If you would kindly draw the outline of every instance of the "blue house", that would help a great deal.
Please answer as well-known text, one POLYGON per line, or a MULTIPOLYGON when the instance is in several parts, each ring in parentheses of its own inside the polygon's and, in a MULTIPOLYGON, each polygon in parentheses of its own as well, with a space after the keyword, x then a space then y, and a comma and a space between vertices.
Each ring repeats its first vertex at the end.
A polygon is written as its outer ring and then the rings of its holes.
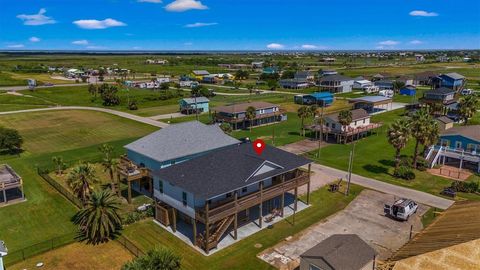
MULTIPOLYGON (((155 220, 163 226, 185 241, 202 249, 207 253, 216 248, 223 238, 231 237, 236 241, 240 219, 243 224, 256 222, 259 227, 263 228, 263 222, 269 222, 277 217, 283 217, 284 209, 297 209, 299 203, 297 194, 299 187, 307 185, 307 204, 300 203, 305 207, 309 204, 310 174, 298 168, 310 164, 310 160, 270 146, 266 147, 261 155, 256 154, 250 142, 242 143, 226 134, 216 125, 208 126, 195 121, 169 126, 125 146, 127 153, 119 167, 119 174, 129 182, 137 182, 141 185, 142 181, 149 182, 153 187, 148 194, 155 199, 155 220), (288 191, 294 191, 293 196, 288 191)), ((244 233, 252 233, 251 227, 244 233)))
POLYGON ((393 81, 389 80, 377 80, 379 81, 375 81, 374 84, 376 86, 380 89, 378 90, 393 90, 394 86, 393 85, 393 81))
POLYGON ((265 67, 264 69, 263 67, 262 73, 265 74, 275 74, 279 73, 279 69, 276 67, 265 67))
POLYGON ((416 94, 416 88, 413 86, 411 85, 408 85, 404 86, 404 87, 400 89, 400 94, 402 95, 411 96, 415 96, 416 94))
POLYGON ((184 114, 193 114, 197 112, 199 113, 208 112, 209 110, 209 99, 205 97, 201 96, 203 97, 191 98, 184 98, 180 100, 180 112, 184 114))
POLYGON ((448 73, 446 74, 442 74, 432 79, 432 84, 434 88, 438 88, 443 87, 451 89, 455 91, 459 91, 463 89, 464 86, 466 81, 465 77, 457 73, 448 73))
POLYGON ((470 126, 456 126, 442 131, 437 145, 432 147, 427 155, 427 160, 429 160, 432 167, 436 164, 447 164, 451 166, 455 166, 461 168, 469 168, 480 173, 480 125, 472 125, 470 126))
POLYGON ((334 100, 334 97, 332 93, 328 92, 314 92, 314 93, 303 95, 298 95, 294 96, 294 102, 297 104, 307 105, 311 105, 316 104, 320 106, 328 106, 332 104, 334 100))

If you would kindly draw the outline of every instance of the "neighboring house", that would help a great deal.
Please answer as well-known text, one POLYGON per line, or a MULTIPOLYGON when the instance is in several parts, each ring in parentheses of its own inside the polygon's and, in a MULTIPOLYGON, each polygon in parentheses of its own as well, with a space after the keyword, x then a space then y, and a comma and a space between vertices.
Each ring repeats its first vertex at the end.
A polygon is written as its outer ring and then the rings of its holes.
POLYGON ((320 70, 320 75, 321 77, 326 76, 332 75, 336 75, 339 73, 335 70, 322 70, 321 72, 320 70))
POLYGON ((480 125, 471 125, 469 126, 458 126, 452 127, 441 132, 438 144, 435 146, 430 148, 426 158, 432 167, 436 164, 447 164, 451 166, 456 166, 460 168, 469 168, 480 173, 480 125))
POLYGON ((326 63, 334 63, 336 60, 336 58, 330 57, 327 57, 323 58, 319 61, 326 63))
POLYGON ((252 69, 259 69, 263 68, 264 62, 262 61, 254 61, 256 62, 252 62, 251 65, 252 69))
POLYGON ((303 81, 312 82, 313 82, 315 78, 314 74, 310 71, 297 71, 294 76, 294 79, 303 81))
POLYGON ((466 79, 464 76, 457 73, 448 73, 446 74, 442 74, 432 79, 432 84, 433 88, 440 88, 442 87, 449 88, 456 91, 461 91, 464 87, 466 83, 466 79))
POLYGON ((180 112, 184 114, 195 114, 195 112, 201 113, 208 112, 209 110, 209 99, 205 97, 201 96, 203 97, 191 98, 184 98, 180 100, 180 112))
POLYGON ((300 255, 300 270, 374 270, 377 252, 361 239, 358 235, 352 234, 335 234, 322 241, 317 245, 300 255))
POLYGON ((277 74, 279 73, 279 69, 276 67, 265 67, 264 69, 263 67, 262 73, 265 74, 271 75, 272 74, 277 74))
POLYGON ((85 73, 84 71, 77 69, 69 69, 64 72, 64 76, 68 78, 78 78, 82 77, 85 73))
POLYGON ((448 88, 443 87, 427 91, 423 94, 423 98, 421 100, 422 103, 430 104, 434 104, 434 103, 438 104, 449 105, 456 102, 455 96, 456 92, 455 90, 448 88))
POLYGON ((203 76, 201 80, 199 80, 203 83, 213 84, 217 83, 218 79, 219 81, 218 77, 213 74, 211 74, 203 76))
POLYGON ((372 81, 375 81, 382 80, 386 79, 390 77, 390 75, 385 73, 379 73, 372 76, 372 81))
POLYGON ((8 204, 9 200, 11 201, 18 200, 24 200, 23 181, 21 177, 8 165, 4 164, 0 164, 0 206, 8 204))
POLYGON ((319 83, 322 90, 331 92, 332 93, 340 93, 351 92, 353 87, 354 82, 353 78, 348 77, 340 75, 336 74, 338 75, 330 75, 320 78, 319 83))
POLYGON ((439 56, 435 59, 439 62, 447 62, 449 61, 449 57, 445 56, 447 55, 442 55, 440 56, 439 56))
POLYGON ((415 59, 417 62, 421 62, 425 61, 425 59, 424 55, 419 54, 415 54, 415 59))
POLYGON ((379 81, 375 81, 374 84, 376 86, 381 90, 393 90, 394 86, 393 85, 393 81, 391 80, 377 80, 379 81))
POLYGON ((414 80, 413 76, 400 76, 400 77, 395 80, 395 81, 404 83, 406 85, 414 85, 414 80))
POLYGON ((213 117, 215 122, 223 122, 230 123, 234 130, 239 129, 245 129, 251 126, 257 126, 267 124, 274 123, 286 120, 287 116, 280 110, 279 106, 268 102, 257 101, 255 102, 243 103, 224 106, 216 107, 212 109, 213 113, 213 117), (254 119, 250 120, 246 118, 246 111, 248 107, 254 107, 256 110, 256 115, 254 119))
POLYGON ((424 86, 433 84, 432 83, 432 79, 438 76, 438 74, 434 72, 429 71, 425 71, 425 72, 418 73, 414 75, 414 85, 424 85, 424 86))
POLYGON ((402 87, 399 92, 401 96, 402 95, 411 96, 415 96, 416 94, 416 87, 411 85, 407 85, 403 87, 402 87))
POLYGON ((147 64, 155 64, 164 65, 168 63, 168 60, 162 59, 148 59, 144 62, 147 64))
POLYGON ((391 109, 392 105, 392 98, 390 98, 382 96, 363 96, 365 97, 353 98, 348 101, 353 104, 354 109, 363 109, 365 110, 369 113, 374 113, 380 111, 391 109))
POLYGON ((3 257, 4 257, 8 254, 8 250, 4 242, 0 240, 0 270, 4 270, 5 268, 4 269, 3 257))
POLYGON ((206 76, 210 75, 210 73, 208 71, 204 70, 193 70, 191 76, 191 77, 197 79, 195 80, 201 81, 205 75, 206 76))
POLYGON ((294 97, 294 101, 296 104, 307 105, 311 105, 315 104, 320 106, 323 107, 328 106, 332 104, 334 100, 334 97, 332 93, 328 92, 316 92, 309 94, 295 95, 294 97))
POLYGON ((368 88, 374 85, 371 81, 363 79, 359 79, 361 80, 355 80, 354 83, 353 88, 356 89, 361 89, 363 90, 368 88))
POLYGON ((363 109, 356 109, 351 111, 352 117, 352 122, 347 126, 343 126, 339 121, 339 113, 330 114, 325 116, 325 126, 335 132, 342 132, 346 131, 350 129, 356 129, 362 127, 368 126, 370 123, 370 115, 363 109))
POLYGON ((434 119, 438 122, 439 128, 439 130, 442 131, 449 129, 453 127, 454 121, 451 119, 445 116, 441 116, 434 119))
POLYGON ((206 125, 197 121, 191 121, 172 125, 150 134, 123 147, 128 151, 126 157, 122 158, 117 170, 119 179, 126 179, 128 184, 128 201, 131 202, 131 193, 132 185, 135 190, 151 195, 155 181, 152 182, 151 171, 163 168, 203 155, 212 150, 232 145, 238 144, 239 141, 227 135, 216 125, 206 125))
POLYGON ((309 82, 307 80, 299 79, 283 79, 279 81, 279 85, 283 88, 292 89, 297 89, 306 88, 309 86, 309 82))

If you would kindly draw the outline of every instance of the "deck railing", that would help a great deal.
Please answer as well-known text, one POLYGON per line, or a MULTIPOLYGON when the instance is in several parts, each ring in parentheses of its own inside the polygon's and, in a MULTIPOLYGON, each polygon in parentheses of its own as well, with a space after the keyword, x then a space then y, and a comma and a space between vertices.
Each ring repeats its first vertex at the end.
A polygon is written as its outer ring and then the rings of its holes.
MULTIPOLYGON (((310 180, 307 172, 300 171, 299 175, 292 179, 286 180, 282 183, 277 184, 264 189, 262 191, 258 191, 239 198, 235 201, 230 201, 213 208, 208 211, 208 220, 213 223, 235 213, 249 208, 259 204, 263 201, 271 199, 302 185, 306 184, 310 180)), ((206 214, 203 208, 196 211, 196 218, 201 221, 206 221, 206 214)))

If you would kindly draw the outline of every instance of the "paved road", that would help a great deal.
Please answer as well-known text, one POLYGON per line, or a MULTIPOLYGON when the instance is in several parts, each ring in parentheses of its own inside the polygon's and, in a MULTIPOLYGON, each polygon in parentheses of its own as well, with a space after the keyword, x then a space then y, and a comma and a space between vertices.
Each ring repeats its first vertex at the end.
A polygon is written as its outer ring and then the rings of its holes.
MULTIPOLYGON (((370 178, 361 176, 360 175, 352 174, 352 183, 371 189, 383 192, 384 193, 395 195, 398 197, 409 198, 419 203, 442 209, 446 209, 452 205, 454 201, 443 198, 427 193, 391 184, 370 178)), ((321 173, 321 174, 330 176, 334 180, 341 178, 346 179, 347 172, 322 165, 318 164, 312 164, 312 171, 321 173)))
POLYGON ((20 113, 37 112, 45 111, 66 110, 82 110, 97 111, 107 113, 125 118, 139 122, 162 128, 169 126, 167 123, 156 121, 150 118, 144 117, 139 116, 124 112, 114 110, 110 109, 93 107, 73 106, 58 106, 56 107, 52 107, 35 109, 31 109, 14 111, 0 112, 0 115, 4 115, 20 113))

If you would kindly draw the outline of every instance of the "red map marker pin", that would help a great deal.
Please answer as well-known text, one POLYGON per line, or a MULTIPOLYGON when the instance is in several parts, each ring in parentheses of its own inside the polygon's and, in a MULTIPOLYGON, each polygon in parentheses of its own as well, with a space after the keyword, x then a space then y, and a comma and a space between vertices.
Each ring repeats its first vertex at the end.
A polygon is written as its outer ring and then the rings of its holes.
POLYGON ((257 155, 261 155, 265 148, 265 143, 264 141, 260 139, 256 139, 253 143, 252 145, 254 150, 257 154, 257 155))

